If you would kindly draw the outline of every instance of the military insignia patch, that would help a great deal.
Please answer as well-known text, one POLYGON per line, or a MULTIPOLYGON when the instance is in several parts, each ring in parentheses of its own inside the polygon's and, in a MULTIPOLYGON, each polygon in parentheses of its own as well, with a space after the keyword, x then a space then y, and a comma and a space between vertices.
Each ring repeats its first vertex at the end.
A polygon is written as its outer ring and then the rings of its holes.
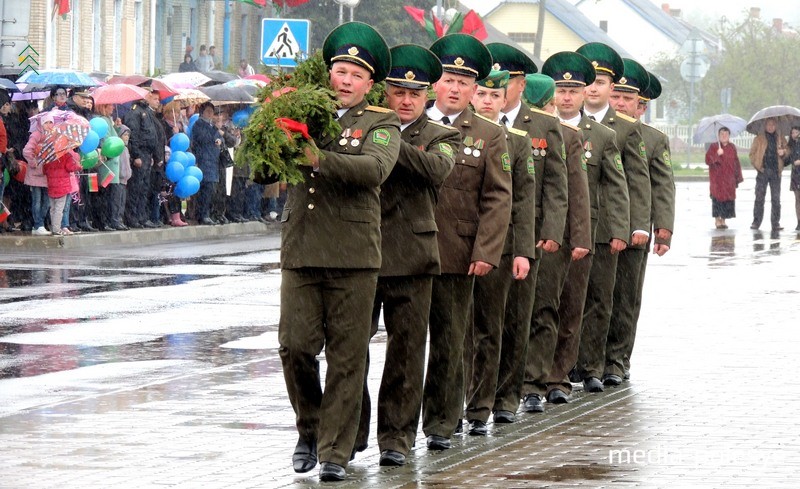
POLYGON ((644 158, 646 158, 646 147, 644 141, 641 141, 639 144, 639 149, 640 155, 644 158))
POLYGON ((439 143, 438 148, 439 146, 439 151, 443 154, 447 156, 452 157, 454 154, 452 147, 449 144, 445 143, 439 143))
POLYGON ((378 129, 373 133, 373 137, 372 139, 373 143, 378 144, 385 146, 388 146, 391 138, 389 131, 385 129, 378 129))
POLYGON ((614 157, 614 162, 617 169, 621 172, 623 171, 623 167, 620 154, 618 152, 614 157))
POLYGON ((584 152, 582 153, 581 154, 581 166, 584 171, 587 171, 587 157, 585 152, 584 152))
POLYGON ((562 159, 565 160, 566 160, 567 156, 566 155, 565 145, 562 141, 561 151, 562 159))
POLYGON ((529 174, 531 175, 535 175, 535 165, 534 160, 532 156, 529 156, 527 160, 527 169, 529 174))
POLYGON ((507 172, 511 172, 511 164, 509 155, 507 152, 502 154, 501 158, 503 171, 507 172))
POLYGON ((671 162, 671 156, 669 151, 668 150, 664 150, 663 155, 663 159, 667 167, 671 168, 672 167, 671 162))

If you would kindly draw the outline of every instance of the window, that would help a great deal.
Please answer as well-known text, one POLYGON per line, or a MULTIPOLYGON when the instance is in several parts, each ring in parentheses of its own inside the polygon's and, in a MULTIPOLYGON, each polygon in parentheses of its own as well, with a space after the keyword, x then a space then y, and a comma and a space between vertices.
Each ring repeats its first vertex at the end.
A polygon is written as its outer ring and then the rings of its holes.
MULTIPOLYGON (((143 40, 144 38, 143 23, 142 0, 136 0, 134 4, 135 35, 137 40, 143 40)), ((142 48, 143 42, 134 42, 134 73, 142 73, 142 63, 143 55, 142 48)))
POLYGON ((101 14, 102 4, 102 0, 93 0, 93 35, 92 58, 92 69, 95 71, 101 71, 101 57, 102 35, 102 18, 101 14))
POLYGON ((113 30, 114 34, 113 47, 113 65, 112 69, 114 73, 120 73, 121 71, 122 32, 122 19, 123 9, 122 0, 114 0, 114 26, 113 30))
POLYGON ((536 33, 516 32, 512 32, 507 35, 512 40, 518 43, 535 43, 536 39, 536 33))
POLYGON ((81 37, 80 32, 80 24, 81 16, 79 15, 80 7, 80 0, 72 0, 72 14, 70 15, 71 29, 70 52, 70 63, 69 65, 71 69, 79 69, 80 63, 80 41, 81 37))
POLYGON ((608 21, 606 20, 603 20, 599 21, 599 28, 603 31, 607 33, 608 31, 608 21))

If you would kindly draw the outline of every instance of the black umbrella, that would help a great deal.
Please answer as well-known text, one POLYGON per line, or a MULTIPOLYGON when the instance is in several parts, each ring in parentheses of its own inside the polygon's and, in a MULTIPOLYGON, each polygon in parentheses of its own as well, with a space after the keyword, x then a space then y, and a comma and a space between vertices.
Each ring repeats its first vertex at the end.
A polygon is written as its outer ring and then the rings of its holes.
POLYGON ((224 83, 239 78, 238 76, 227 72, 216 70, 205 72, 201 72, 206 76, 212 80, 204 85, 210 86, 209 85, 224 83))
POLYGON ((781 105, 776 105, 762 109, 752 116, 746 127, 747 131, 757 135, 763 132, 766 120, 771 118, 776 120, 777 125, 777 129, 781 134, 785 135, 790 133, 791 127, 796 126, 800 126, 800 109, 791 106, 781 105))
POLYGON ((212 103, 216 105, 229 104, 243 104, 254 103, 255 99, 247 91, 241 87, 235 87, 220 85, 214 85, 216 86, 200 87, 199 90, 204 93, 210 98, 212 103))

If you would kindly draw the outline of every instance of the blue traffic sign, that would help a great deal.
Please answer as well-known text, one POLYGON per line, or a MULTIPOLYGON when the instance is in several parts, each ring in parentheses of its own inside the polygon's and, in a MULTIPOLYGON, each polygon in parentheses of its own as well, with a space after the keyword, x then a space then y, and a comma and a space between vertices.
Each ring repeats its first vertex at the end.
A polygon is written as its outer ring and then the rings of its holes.
POLYGON ((309 20, 300 19, 264 18, 262 22, 262 36, 261 40, 262 52, 262 62, 267 66, 286 68, 296 66, 298 57, 303 60, 307 55, 309 46, 309 20))

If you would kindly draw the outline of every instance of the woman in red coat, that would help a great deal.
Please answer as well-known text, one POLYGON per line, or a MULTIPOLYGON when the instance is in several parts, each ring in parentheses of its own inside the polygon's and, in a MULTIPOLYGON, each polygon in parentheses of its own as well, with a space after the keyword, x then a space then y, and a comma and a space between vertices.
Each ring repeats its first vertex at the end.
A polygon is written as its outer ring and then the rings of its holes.
POLYGON ((735 207, 736 189, 743 180, 741 166, 735 145, 730 142, 730 131, 727 127, 723 127, 718 130, 719 142, 711 144, 705 156, 705 161, 709 168, 710 192, 712 203, 712 215, 715 219, 716 229, 727 229, 726 219, 735 217, 735 207))

